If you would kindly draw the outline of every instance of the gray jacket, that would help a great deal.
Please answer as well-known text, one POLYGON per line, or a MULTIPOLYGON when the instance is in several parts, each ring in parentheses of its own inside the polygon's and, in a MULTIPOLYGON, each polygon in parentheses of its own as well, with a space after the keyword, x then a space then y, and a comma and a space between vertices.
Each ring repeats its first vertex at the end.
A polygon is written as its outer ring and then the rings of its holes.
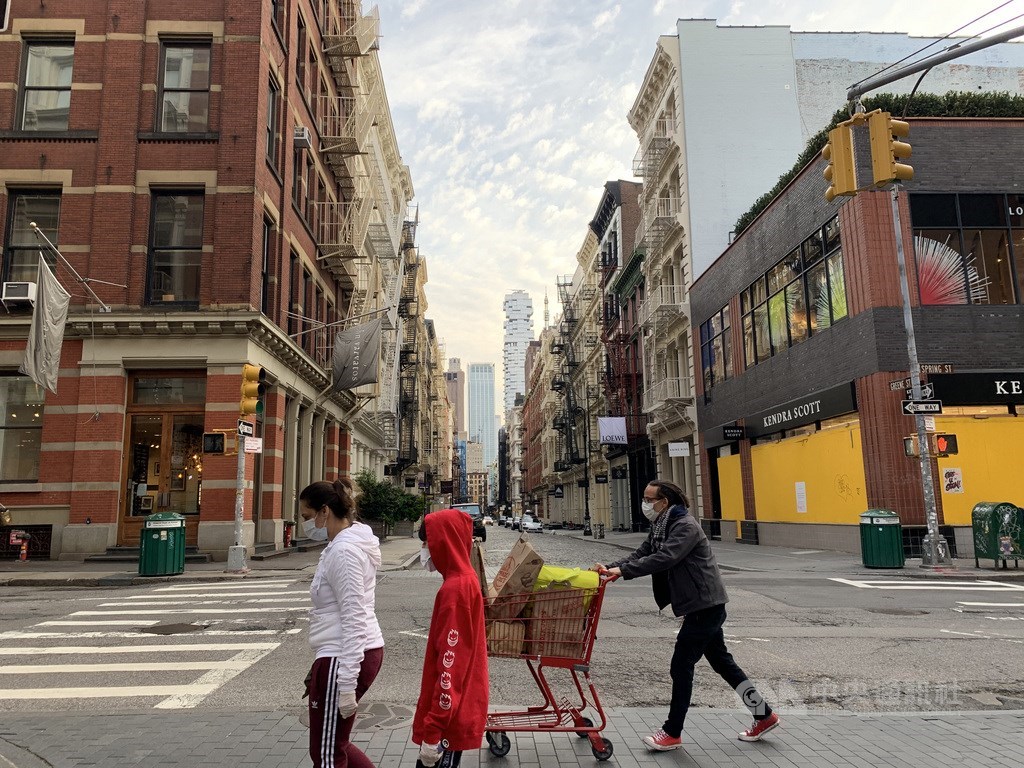
POLYGON ((654 527, 645 542, 627 557, 607 566, 620 568, 623 578, 627 580, 650 575, 656 601, 660 610, 671 604, 674 615, 679 616, 726 603, 728 598, 716 561, 707 538, 698 522, 684 507, 676 505, 665 512, 669 517, 663 542, 657 548, 654 539, 654 527))

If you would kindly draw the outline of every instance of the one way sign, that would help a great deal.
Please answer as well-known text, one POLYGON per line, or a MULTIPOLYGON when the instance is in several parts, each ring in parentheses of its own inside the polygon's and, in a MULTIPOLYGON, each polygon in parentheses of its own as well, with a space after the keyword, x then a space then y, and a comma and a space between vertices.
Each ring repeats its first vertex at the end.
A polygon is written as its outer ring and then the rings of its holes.
POLYGON ((922 414, 942 414, 942 402, 938 400, 903 400, 902 405, 903 415, 914 416, 922 414))

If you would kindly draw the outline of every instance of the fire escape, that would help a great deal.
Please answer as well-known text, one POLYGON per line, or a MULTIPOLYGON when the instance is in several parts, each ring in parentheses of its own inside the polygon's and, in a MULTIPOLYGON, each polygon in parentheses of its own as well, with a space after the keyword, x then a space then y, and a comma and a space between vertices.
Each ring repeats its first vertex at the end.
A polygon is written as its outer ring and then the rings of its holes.
POLYGON ((417 343, 419 310, 417 296, 419 258, 413 248, 406 252, 406 264, 398 307, 398 313, 402 320, 401 324, 398 375, 399 396, 398 411, 398 452, 396 457, 397 473, 418 462, 416 439, 419 405, 417 401, 417 384, 418 360, 417 343))
POLYGON ((627 358, 628 341, 621 329, 621 309, 619 297, 607 288, 619 266, 614 241, 606 243, 597 263, 601 273, 601 286, 603 291, 603 300, 601 318, 601 341, 605 350, 603 381, 608 413, 612 415, 626 415, 627 358))
POLYGON ((558 329, 558 334, 553 342, 552 353, 560 357, 561 362, 552 379, 551 387, 560 397, 560 406, 554 416, 552 425, 558 434, 554 471, 558 473, 567 472, 572 466, 584 463, 584 458, 579 449, 577 431, 578 406, 572 379, 578 364, 573 343, 573 338, 578 322, 573 305, 571 293, 572 277, 560 277, 557 281, 557 287, 562 307, 562 316, 558 329))

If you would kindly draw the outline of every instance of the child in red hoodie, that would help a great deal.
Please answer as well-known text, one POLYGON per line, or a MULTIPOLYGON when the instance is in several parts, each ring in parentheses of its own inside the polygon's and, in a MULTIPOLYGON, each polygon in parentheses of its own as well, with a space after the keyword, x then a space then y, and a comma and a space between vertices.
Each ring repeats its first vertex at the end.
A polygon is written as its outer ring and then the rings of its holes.
POLYGON ((458 768, 463 750, 480 749, 484 731, 489 697, 488 667, 482 594, 479 579, 470 562, 473 525, 469 515, 459 510, 448 509, 426 514, 419 533, 427 552, 425 567, 436 569, 444 580, 436 596, 429 631, 420 693, 412 729, 412 741, 420 746, 418 767, 458 768))

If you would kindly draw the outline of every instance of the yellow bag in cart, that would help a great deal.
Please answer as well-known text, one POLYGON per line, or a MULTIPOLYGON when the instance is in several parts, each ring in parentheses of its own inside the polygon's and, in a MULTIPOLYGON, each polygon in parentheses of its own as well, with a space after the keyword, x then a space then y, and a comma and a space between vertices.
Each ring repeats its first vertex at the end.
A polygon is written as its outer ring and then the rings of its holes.
POLYGON ((540 655, 567 658, 579 658, 583 656, 587 614, 591 601, 599 586, 599 576, 596 572, 579 569, 544 565, 541 569, 535 582, 534 599, 530 616, 527 620, 528 628, 525 652, 531 655, 540 655))

